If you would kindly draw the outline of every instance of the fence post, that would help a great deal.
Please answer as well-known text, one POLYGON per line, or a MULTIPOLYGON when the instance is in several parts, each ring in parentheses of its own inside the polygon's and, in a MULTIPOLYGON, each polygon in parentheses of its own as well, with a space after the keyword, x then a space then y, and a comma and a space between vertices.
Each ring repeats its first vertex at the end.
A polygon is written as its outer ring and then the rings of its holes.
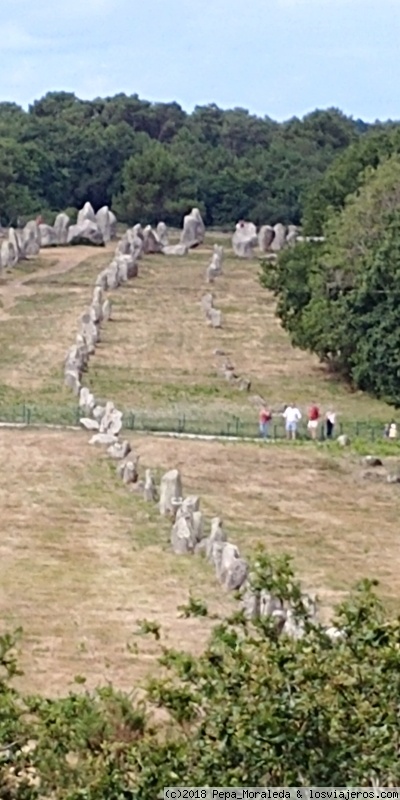
POLYGON ((31 424, 32 409, 30 407, 26 408, 24 404, 24 412, 26 412, 26 424, 29 425, 31 424))

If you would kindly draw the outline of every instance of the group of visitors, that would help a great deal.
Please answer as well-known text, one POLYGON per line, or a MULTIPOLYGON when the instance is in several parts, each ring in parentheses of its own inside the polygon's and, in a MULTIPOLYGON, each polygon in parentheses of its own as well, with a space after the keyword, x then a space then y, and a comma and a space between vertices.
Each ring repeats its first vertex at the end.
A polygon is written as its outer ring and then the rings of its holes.
MULTIPOLYGON (((278 414, 284 418, 286 435, 288 439, 296 439, 299 424, 303 415, 295 403, 291 403, 284 407, 283 411, 278 414)), ((309 408, 307 414, 307 428, 312 439, 317 439, 318 433, 322 422, 320 409, 314 401, 309 408)), ((270 434, 270 426, 274 416, 271 410, 265 404, 261 409, 259 415, 259 426, 260 436, 264 439, 268 438, 270 434)), ((327 439, 332 439, 336 422, 336 411, 328 410, 325 415, 325 434, 327 439)))

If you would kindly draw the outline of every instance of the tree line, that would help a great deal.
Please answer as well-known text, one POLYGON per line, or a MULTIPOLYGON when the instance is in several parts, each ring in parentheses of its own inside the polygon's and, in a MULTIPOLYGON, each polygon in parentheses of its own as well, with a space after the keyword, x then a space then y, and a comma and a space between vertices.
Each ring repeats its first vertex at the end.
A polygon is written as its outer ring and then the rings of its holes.
POLYGON ((28 217, 40 212, 45 217, 60 211, 80 208, 88 199, 96 209, 106 204, 113 207, 120 220, 131 224, 137 221, 153 224, 162 219, 170 225, 181 225, 182 216, 194 205, 200 208, 207 225, 231 228, 239 218, 249 218, 257 224, 300 223, 305 194, 325 172, 337 155, 359 140, 371 126, 346 116, 336 109, 317 110, 301 119, 295 118, 279 124, 268 117, 260 118, 241 108, 223 110, 214 104, 196 107, 192 113, 185 112, 178 103, 155 103, 124 94, 87 101, 67 92, 51 92, 34 102, 26 111, 14 103, 0 102, 0 220, 3 225, 15 224, 19 217, 28 217))
POLYGON ((323 235, 324 241, 317 243, 303 243, 282 253, 276 264, 264 263, 261 279, 263 285, 274 292, 277 299, 277 312, 294 345, 317 354, 322 362, 353 386, 383 399, 400 408, 400 125, 390 123, 366 132, 338 156, 304 197, 302 224, 304 233, 323 235))

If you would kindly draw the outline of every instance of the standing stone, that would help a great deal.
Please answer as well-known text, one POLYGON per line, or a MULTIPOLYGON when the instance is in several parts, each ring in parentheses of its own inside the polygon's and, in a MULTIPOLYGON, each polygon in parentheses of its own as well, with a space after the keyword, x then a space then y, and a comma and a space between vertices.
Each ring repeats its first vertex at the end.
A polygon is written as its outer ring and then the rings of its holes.
POLYGON ((177 518, 172 528, 171 535, 171 544, 174 553, 178 555, 190 554, 193 553, 196 542, 194 531, 191 523, 192 520, 190 512, 188 515, 181 516, 177 518))
POLYGON ((24 255, 22 245, 22 241, 19 237, 17 231, 12 227, 10 227, 8 233, 8 240, 11 247, 13 251, 13 262, 15 259, 15 263, 23 259, 24 255))
POLYGON ((157 226, 156 233, 157 238, 162 247, 164 247, 168 246, 169 242, 167 228, 166 224, 163 222, 159 222, 157 226))
POLYGON ((209 536, 207 540, 206 552, 206 556, 208 560, 213 561, 213 550, 214 546, 218 543, 222 543, 226 542, 226 534, 223 528, 222 518, 216 517, 211 520, 211 531, 209 536))
POLYGON ((104 414, 101 420, 100 429, 100 433, 108 433, 117 436, 120 432, 122 428, 122 420, 123 416, 121 412, 115 408, 114 404, 110 400, 106 405, 104 414))
POLYGON ((205 227, 200 212, 198 208, 193 208, 191 212, 184 217, 183 226, 180 239, 181 244, 185 244, 190 248, 197 246, 203 242, 205 233, 205 227))
POLYGON ((111 458, 116 459, 122 459, 126 458, 131 451, 131 446, 129 442, 125 440, 125 441, 116 443, 111 445, 107 450, 107 451, 111 458))
POLYGON ((39 227, 35 220, 31 220, 26 223, 22 233, 23 251, 25 256, 37 256, 40 251, 40 243, 41 245, 39 227))
POLYGON ((99 424, 97 421, 90 418, 87 418, 83 417, 85 418, 80 418, 80 423, 83 428, 90 431, 98 431, 99 429, 99 424))
POLYGON ((161 252, 162 246, 153 230, 150 225, 144 229, 143 236, 143 252, 146 254, 152 254, 161 252))
POLYGON ((242 258, 249 258, 253 257, 253 248, 258 244, 257 229, 253 223, 241 220, 237 224, 232 239, 232 246, 236 256, 242 258))
POLYGON ((209 321, 209 324, 214 328, 221 328, 222 326, 222 312, 219 310, 212 308, 209 313, 208 317, 209 321))
POLYGON ((138 457, 133 458, 128 461, 122 463, 117 466, 117 473, 122 480, 124 484, 128 485, 136 483, 138 479, 138 473, 137 469, 138 465, 138 457))
POLYGON ((102 234, 104 243, 106 244, 110 241, 111 237, 111 225, 110 212, 108 206, 104 206, 98 210, 95 215, 95 220, 102 234))
POLYGON ((44 224, 39 225, 40 242, 40 246, 44 248, 47 247, 53 247, 57 245, 57 236, 56 232, 52 226, 44 224))
POLYGON ((68 215, 64 213, 57 214, 54 224, 54 228, 58 245, 66 245, 68 237, 68 230, 70 223, 70 219, 68 215))
POLYGON ((78 213, 77 218, 77 226, 81 226, 87 221, 94 223, 96 222, 96 216, 93 208, 90 202, 86 202, 83 207, 78 213))
POLYGON ((286 227, 281 223, 277 223, 274 227, 274 232, 275 234, 270 246, 270 249, 274 252, 278 252, 284 248, 286 240, 286 227))
POLYGON ((268 225, 263 225, 260 229, 258 236, 258 245, 261 252, 264 253, 268 252, 275 236, 275 232, 274 228, 268 225))
POLYGON ((111 240, 115 240, 117 237, 117 219, 114 213, 110 210, 109 212, 110 232, 111 240))
POLYGON ((99 286, 95 286, 93 293, 93 304, 97 303, 102 304, 103 302, 103 291, 101 287, 99 286))
POLYGON ((182 484, 180 472, 177 469, 173 469, 164 474, 161 480, 160 489, 160 493, 159 508, 160 514, 164 516, 169 515, 174 515, 176 510, 176 501, 182 498, 182 484))
POLYGON ((95 400, 94 396, 87 387, 82 387, 80 391, 79 398, 79 407, 84 410, 88 413, 92 413, 92 412, 95 407, 95 400))
POLYGON ((86 218, 81 224, 71 225, 68 230, 67 237, 67 244, 74 245, 85 245, 104 246, 104 242, 102 233, 96 222, 86 218))
POLYGON ((146 469, 145 475, 144 492, 144 499, 148 502, 157 502, 157 491, 153 477, 150 469, 146 469))
POLYGON ((102 306, 102 310, 103 320, 107 321, 111 319, 112 309, 112 305, 111 301, 107 298, 104 302, 102 306))

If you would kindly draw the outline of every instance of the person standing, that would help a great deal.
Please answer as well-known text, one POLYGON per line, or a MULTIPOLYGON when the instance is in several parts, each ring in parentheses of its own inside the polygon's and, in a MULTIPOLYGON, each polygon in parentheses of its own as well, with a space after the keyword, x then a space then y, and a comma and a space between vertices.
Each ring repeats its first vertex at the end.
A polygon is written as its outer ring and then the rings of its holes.
POLYGON ((300 410, 296 407, 294 403, 290 403, 286 408, 282 415, 285 420, 285 425, 286 435, 288 439, 296 439, 298 422, 301 420, 302 416, 300 410))
POLYGON ((334 429, 336 422, 336 413, 330 410, 326 414, 326 435, 327 439, 331 439, 333 435, 334 429))
POLYGON ((264 405, 261 409, 259 415, 259 429, 261 438, 266 439, 269 435, 269 427, 272 417, 271 413, 268 408, 264 405))
POLYGON ((311 437, 314 441, 317 437, 320 415, 320 411, 318 406, 314 402, 310 408, 308 414, 308 424, 307 426, 311 437))

